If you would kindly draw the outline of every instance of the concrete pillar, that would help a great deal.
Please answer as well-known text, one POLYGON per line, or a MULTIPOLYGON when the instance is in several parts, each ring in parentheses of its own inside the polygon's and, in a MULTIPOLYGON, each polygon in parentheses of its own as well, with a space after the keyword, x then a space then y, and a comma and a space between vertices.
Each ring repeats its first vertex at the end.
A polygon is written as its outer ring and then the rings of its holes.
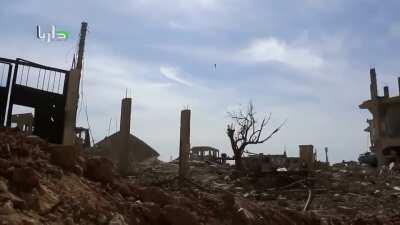
POLYGON ((389 87, 388 86, 384 86, 384 96, 385 98, 389 98, 389 87))
POLYGON ((373 100, 377 99, 378 94, 377 83, 376 73, 375 68, 371 68, 370 71, 370 78, 371 82, 370 86, 371 98, 373 100))
POLYGON ((305 165, 308 170, 312 170, 314 167, 314 149, 313 145, 299 145, 300 156, 300 160, 303 165, 305 165))
POLYGON ((82 64, 84 52, 85 40, 87 29, 87 22, 82 22, 80 33, 80 37, 78 53, 78 59, 77 64, 75 68, 71 69, 69 76, 67 87, 65 110, 64 127, 63 139, 62 143, 65 145, 70 145, 74 144, 75 140, 75 134, 76 120, 77 110, 79 98, 79 88, 81 76, 82 64))
POLYGON ((399 95, 400 97, 400 77, 398 77, 398 85, 399 95))
POLYGON ((129 170, 129 139, 130 133, 131 113, 131 109, 132 99, 130 98, 124 98, 122 101, 121 108, 120 129, 119 137, 120 141, 120 148, 118 153, 119 157, 118 169, 121 174, 126 174, 129 170))
POLYGON ((63 145, 73 145, 75 141, 75 135, 76 119, 77 109, 79 98, 79 86, 81 75, 81 71, 76 68, 70 71, 69 76, 67 93, 65 109, 64 127, 63 140, 63 145))
POLYGON ((188 163, 190 148, 190 120, 191 112, 188 108, 187 110, 182 110, 181 113, 180 135, 179 159, 179 177, 182 179, 186 178, 188 173, 188 169, 189 169, 188 163))

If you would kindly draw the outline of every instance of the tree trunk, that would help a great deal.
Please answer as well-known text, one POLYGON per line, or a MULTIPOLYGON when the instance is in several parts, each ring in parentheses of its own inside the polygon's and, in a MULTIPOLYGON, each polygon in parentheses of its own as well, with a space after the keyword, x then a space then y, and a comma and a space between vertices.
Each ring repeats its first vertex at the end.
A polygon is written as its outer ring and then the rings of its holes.
POLYGON ((236 154, 236 152, 234 156, 235 162, 235 168, 240 171, 243 169, 242 159, 242 155, 240 154, 236 154))

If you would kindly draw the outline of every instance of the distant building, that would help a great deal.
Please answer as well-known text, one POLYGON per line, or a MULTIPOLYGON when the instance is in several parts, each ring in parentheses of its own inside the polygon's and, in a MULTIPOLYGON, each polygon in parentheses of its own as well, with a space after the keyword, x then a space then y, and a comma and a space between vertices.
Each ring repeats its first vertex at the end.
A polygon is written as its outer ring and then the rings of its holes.
MULTIPOLYGON (((371 83, 370 85, 371 99, 364 101, 359 107, 362 109, 368 109, 371 113, 373 118, 366 121, 370 125, 364 130, 370 133, 370 137, 371 143, 370 150, 377 155, 379 165, 383 165, 395 161, 400 162, 400 96, 389 97, 389 89, 386 85, 384 88, 384 96, 378 96, 377 79, 375 69, 370 69, 370 75, 371 83)), ((400 92, 400 77, 398 83, 400 92)))
POLYGON ((243 157, 242 162, 245 168, 256 173, 265 172, 275 171, 279 168, 287 166, 286 165, 287 154, 277 155, 265 155, 261 153, 259 154, 250 154, 246 157, 243 157))
POLYGON ((249 154, 247 157, 243 157, 243 165, 247 168, 252 171, 259 172, 268 172, 275 171, 280 168, 284 168, 288 171, 292 171, 311 170, 320 168, 327 163, 317 162, 316 156, 316 152, 313 145, 299 145, 299 157, 288 157, 285 151, 281 154, 270 155, 272 154, 265 155, 261 153, 257 154, 246 152, 249 154))
POLYGON ((13 114, 11 117, 11 122, 12 124, 16 124, 16 126, 19 130, 30 134, 31 133, 33 132, 34 119, 34 115, 31 113, 24 113, 20 114, 13 114))
POLYGON ((189 156, 190 160, 204 160, 217 161, 219 157, 219 150, 215 148, 208 146, 195 146, 190 149, 190 154, 189 156))
MULTIPOLYGON (((153 158, 157 158, 160 154, 150 146, 143 141, 137 137, 129 133, 128 144, 128 152, 129 162, 141 162, 153 158)), ((105 138, 96 144, 92 149, 92 153, 106 157, 117 163, 119 159, 119 152, 122 147, 121 145, 120 132, 117 132, 112 135, 105 138)))

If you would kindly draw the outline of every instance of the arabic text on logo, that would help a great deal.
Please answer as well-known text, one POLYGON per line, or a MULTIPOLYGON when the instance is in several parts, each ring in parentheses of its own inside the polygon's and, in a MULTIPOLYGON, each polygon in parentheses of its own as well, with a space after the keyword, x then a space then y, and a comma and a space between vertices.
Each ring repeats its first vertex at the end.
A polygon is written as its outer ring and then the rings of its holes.
POLYGON ((51 31, 49 32, 42 32, 41 27, 42 26, 38 25, 36 27, 37 34, 36 35, 38 39, 48 42, 54 41, 64 41, 68 39, 69 35, 69 33, 65 31, 60 30, 56 30, 56 28, 53 24, 51 27, 51 31))

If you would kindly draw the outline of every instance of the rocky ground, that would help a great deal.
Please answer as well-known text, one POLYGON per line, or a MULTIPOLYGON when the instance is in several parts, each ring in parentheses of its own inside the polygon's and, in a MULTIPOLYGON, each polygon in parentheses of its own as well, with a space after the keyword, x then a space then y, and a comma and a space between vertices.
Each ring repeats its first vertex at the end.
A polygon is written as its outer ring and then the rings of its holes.
POLYGON ((190 180, 180 181, 176 178, 177 172, 177 164, 155 161, 147 162, 137 166, 136 171, 129 177, 121 177, 114 173, 114 165, 105 158, 82 155, 82 150, 76 147, 51 145, 36 137, 28 136, 11 129, 0 129, 0 224, 64 224, 68 225, 77 224, 159 224, 174 225, 203 224, 275 224, 279 225, 304 224, 400 224, 399 210, 400 188, 400 175, 393 170, 377 171, 366 167, 341 165, 309 174, 272 173, 257 177, 239 174, 230 167, 203 162, 191 162, 190 180), (302 211, 311 191, 313 197, 306 210, 302 211))

